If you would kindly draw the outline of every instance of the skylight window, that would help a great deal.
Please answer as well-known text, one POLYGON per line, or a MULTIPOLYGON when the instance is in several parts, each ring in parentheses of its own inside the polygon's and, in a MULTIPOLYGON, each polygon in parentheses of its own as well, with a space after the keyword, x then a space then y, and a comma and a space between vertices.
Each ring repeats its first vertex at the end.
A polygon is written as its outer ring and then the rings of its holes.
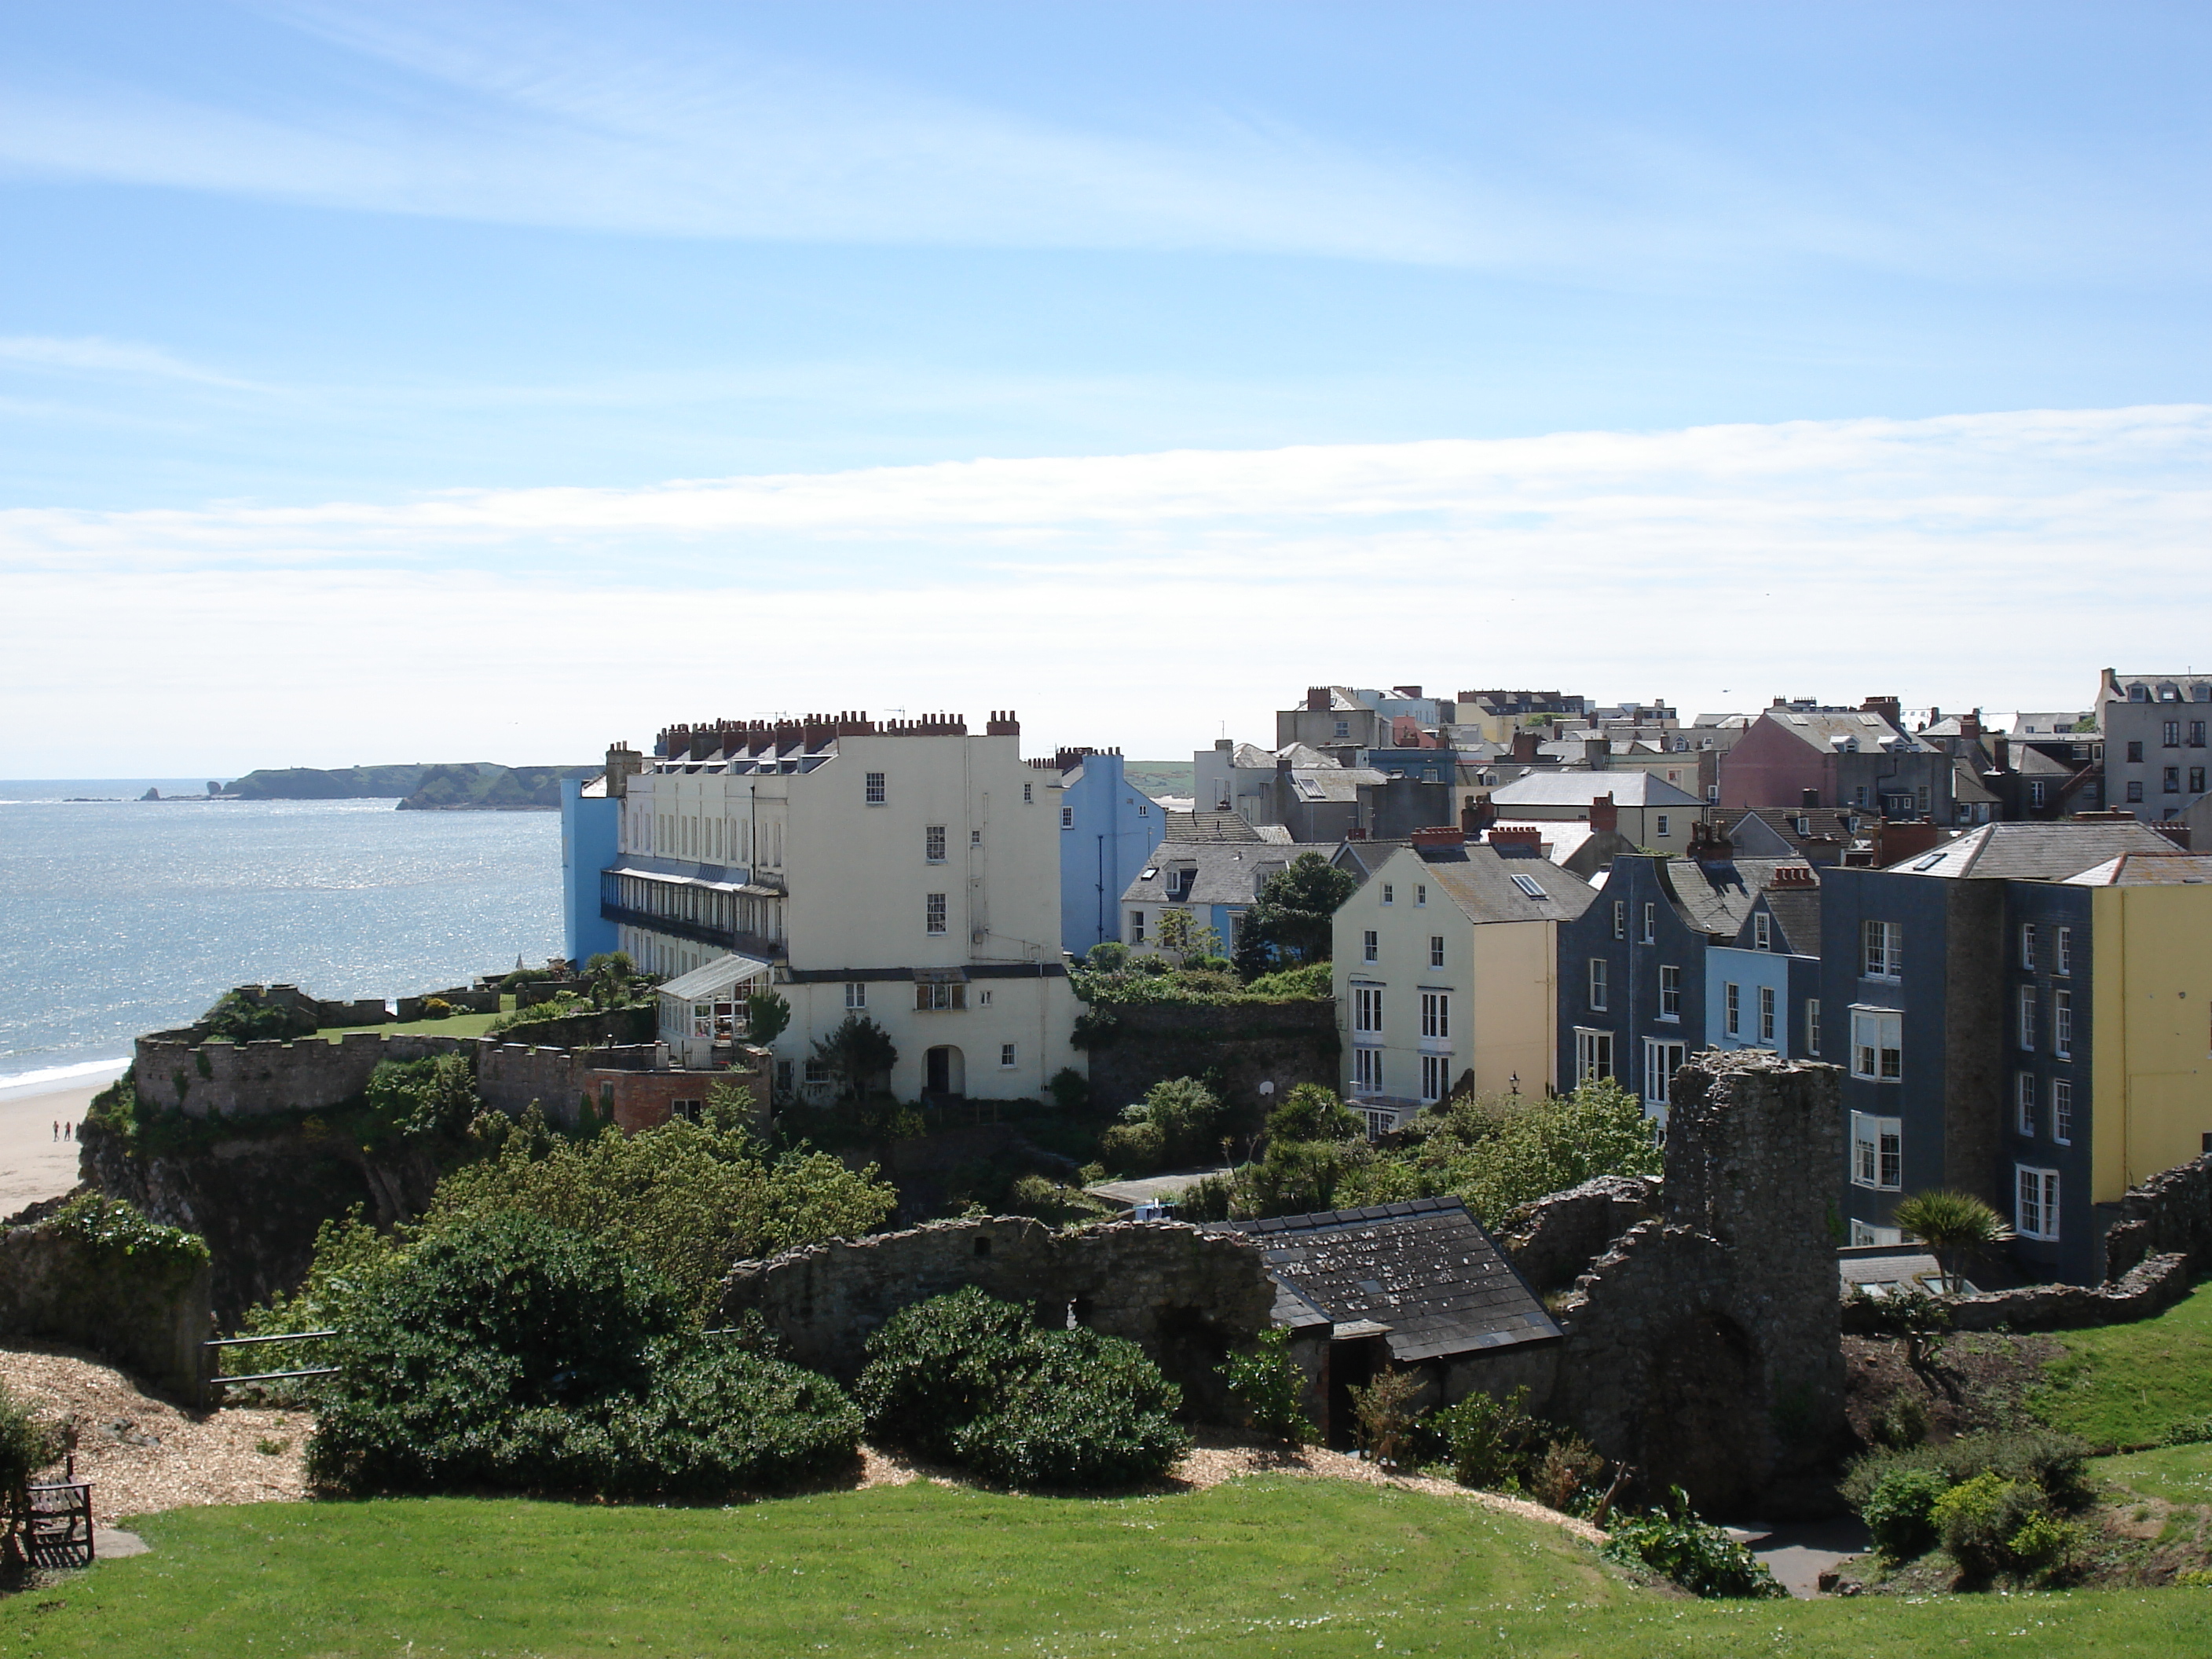
POLYGON ((1523 892, 1533 898, 1542 899, 1549 896, 1534 878, 1522 873, 1515 873, 1510 876, 1511 881, 1523 892))
POLYGON ((1930 870, 1948 858, 1948 853, 1938 853, 1917 861, 1911 867, 1917 872, 1923 872, 1930 870))

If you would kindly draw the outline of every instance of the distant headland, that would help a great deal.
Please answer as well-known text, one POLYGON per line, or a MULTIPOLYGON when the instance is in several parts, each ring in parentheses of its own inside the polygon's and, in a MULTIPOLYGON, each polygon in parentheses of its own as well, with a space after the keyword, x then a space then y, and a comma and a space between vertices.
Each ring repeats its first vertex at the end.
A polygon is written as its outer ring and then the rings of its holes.
POLYGON ((489 763, 417 763, 323 769, 300 768, 258 769, 219 787, 212 784, 205 799, 221 800, 276 800, 397 798, 399 811, 558 811, 562 781, 593 775, 599 769, 592 765, 508 767, 489 763))

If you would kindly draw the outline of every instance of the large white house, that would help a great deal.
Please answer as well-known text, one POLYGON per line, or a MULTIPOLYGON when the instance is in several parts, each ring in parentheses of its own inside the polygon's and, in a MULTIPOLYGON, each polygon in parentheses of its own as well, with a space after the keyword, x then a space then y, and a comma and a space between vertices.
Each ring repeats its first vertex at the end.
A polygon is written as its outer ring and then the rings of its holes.
POLYGON ((1060 956, 1060 772, 1021 759, 1018 724, 1009 711, 972 735, 961 716, 877 723, 859 714, 668 728, 655 754, 609 782, 622 795, 617 857, 601 876, 601 912, 642 971, 682 977, 731 957, 696 1017, 706 1036, 755 990, 774 989, 791 1003, 791 1025, 774 1043, 779 1088, 826 1089, 811 1046, 855 1012, 884 1026, 899 1051, 890 1086, 902 1098, 929 1092, 994 1098, 1041 1097, 1053 1074, 1083 1060, 1068 1041, 1077 1010, 1060 956))

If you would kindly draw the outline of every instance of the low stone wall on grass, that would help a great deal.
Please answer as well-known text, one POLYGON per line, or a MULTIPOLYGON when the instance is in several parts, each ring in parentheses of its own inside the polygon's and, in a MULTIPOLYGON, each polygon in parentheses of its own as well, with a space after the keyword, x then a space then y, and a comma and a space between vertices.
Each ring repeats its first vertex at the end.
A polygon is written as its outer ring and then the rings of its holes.
POLYGON ((198 1386, 204 1342, 211 1334, 213 1273, 204 1246, 126 1247, 88 1237, 65 1217, 25 1226, 0 1229, 0 1335, 60 1341, 90 1350, 181 1399, 192 1400, 198 1386))

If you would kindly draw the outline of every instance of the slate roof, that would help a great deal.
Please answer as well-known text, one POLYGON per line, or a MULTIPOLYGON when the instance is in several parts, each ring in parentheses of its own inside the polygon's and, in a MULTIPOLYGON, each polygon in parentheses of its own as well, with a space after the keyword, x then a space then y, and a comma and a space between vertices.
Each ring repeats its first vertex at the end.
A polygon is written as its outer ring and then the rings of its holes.
POLYGON ((1885 741, 1902 735, 1879 714, 1860 711, 1802 711, 1771 707, 1761 716, 1776 727, 1825 754, 1836 751, 1848 739, 1856 739, 1862 750, 1877 748, 1885 741))
POLYGON ((1740 858, 1723 861, 1662 859, 1654 860, 1657 878, 1674 897, 1678 910, 1693 928, 1734 941, 1760 893, 1772 885, 1774 870, 1780 865, 1802 865, 1802 860, 1740 858))
POLYGON ((1553 920, 1565 922, 1581 915, 1596 898, 1596 889, 1575 874, 1540 857, 1508 857, 1486 843, 1467 847, 1423 848, 1415 849, 1425 870, 1472 923, 1553 920), (1530 894, 1513 878, 1519 876, 1541 889, 1542 898, 1530 894))
POLYGON ((2175 884, 2202 884, 2212 883, 2212 855, 2193 854, 2146 856, 2140 854, 2124 854, 2066 878, 2070 885, 2124 886, 2175 884))
POLYGON ((1257 830, 1233 811, 1209 811, 1203 812, 1168 809, 1165 812, 1164 842, 1179 843, 1194 842, 1253 843, 1262 840, 1257 830))
POLYGON ((1818 839, 1848 845, 1866 813, 1835 808, 1797 808, 1770 807, 1738 810, 1721 816, 1722 830, 1732 842, 1742 840, 1739 827, 1747 819, 1753 820, 1790 848, 1802 853, 1808 841, 1818 839))
POLYGON ((1255 842, 1163 842, 1151 862, 1123 891, 1122 901, 1133 904, 1249 905, 1256 899, 1259 884, 1307 851, 1327 858, 1334 851, 1335 842, 1274 844, 1255 842), (1170 893, 1170 880, 1175 872, 1187 866, 1194 869, 1188 892, 1170 893))
POLYGON ((1277 1309, 1296 1324, 1300 1304, 1341 1328, 1366 1321, 1384 1328, 1391 1357, 1402 1364, 1474 1353, 1558 1338, 1561 1333, 1540 1302, 1459 1199, 1431 1199, 1353 1210, 1212 1224, 1209 1231, 1242 1232, 1254 1237, 1280 1291, 1277 1309))
POLYGON ((2120 855, 2172 856, 2180 851, 2172 842, 2145 824, 2131 820, 2124 823, 2002 822, 1979 826, 1944 846, 1888 866, 1891 872, 1950 878, 2015 879, 2062 881, 2120 855))
POLYGON ((1381 771, 1367 768, 1349 769, 1332 767, 1327 768, 1295 768, 1291 774, 1293 792, 1299 800, 1306 802, 1357 802, 1360 787, 1379 787, 1389 781, 1381 771))
POLYGON ((1502 810, 1517 806, 1577 806, 1586 808, 1598 796, 1610 794, 1618 807, 1698 807, 1703 804, 1694 795, 1640 769, 1604 772, 1580 771, 1532 772, 1492 792, 1492 802, 1502 810))
POLYGON ((1781 936, 1776 942, 1777 948, 1793 955, 1817 957, 1820 954, 1821 931, 1820 889, 1814 887, 1769 887, 1762 896, 1781 936))

